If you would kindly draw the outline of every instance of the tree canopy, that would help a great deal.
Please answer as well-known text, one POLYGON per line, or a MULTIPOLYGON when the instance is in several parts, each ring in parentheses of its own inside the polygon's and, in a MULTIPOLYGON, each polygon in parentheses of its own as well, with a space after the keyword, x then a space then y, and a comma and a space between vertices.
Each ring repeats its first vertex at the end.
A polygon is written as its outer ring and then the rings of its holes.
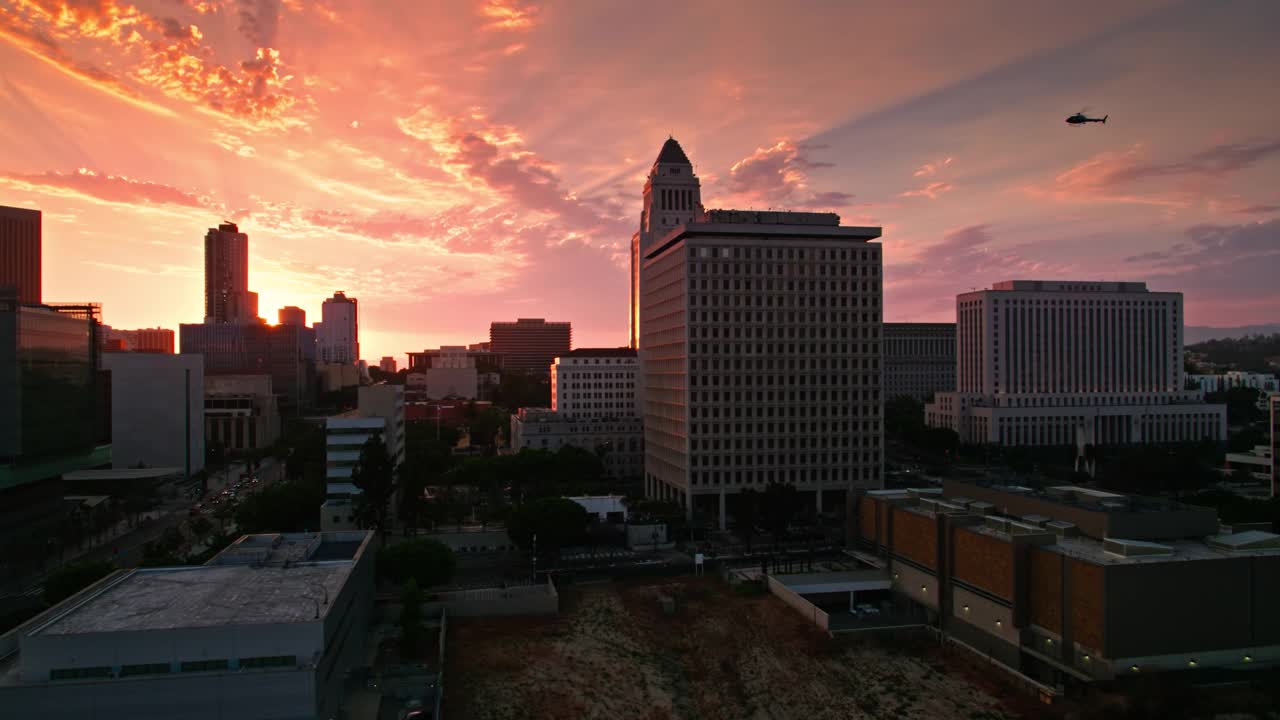
POLYGON ((428 538, 413 538, 385 546, 379 550, 377 561, 379 574, 394 583, 401 584, 412 581, 420 587, 428 587, 444 583, 451 579, 456 569, 456 559, 452 550, 442 543, 428 538))
POLYGON ((380 435, 374 435, 361 448, 359 459, 352 471, 351 479, 353 484, 360 489, 361 493, 356 501, 356 513, 362 527, 380 529, 385 528, 390 501, 395 489, 395 469, 386 447, 380 435))
POLYGON ((244 533, 277 532, 296 532, 319 529, 319 509, 324 500, 324 490, 322 482, 300 479, 269 485, 244 499, 235 510, 237 528, 244 533))
POLYGON ((527 502, 517 507, 512 511, 507 527, 509 537, 520 547, 527 550, 533 548, 533 536, 537 535, 537 548, 539 553, 552 553, 566 546, 582 541, 590 516, 583 507, 575 502, 561 497, 546 497, 527 502))
POLYGON ((112 572, 116 569, 112 563, 105 561, 82 561, 67 564, 51 572, 46 578, 44 586, 43 599, 50 605, 60 602, 112 572))

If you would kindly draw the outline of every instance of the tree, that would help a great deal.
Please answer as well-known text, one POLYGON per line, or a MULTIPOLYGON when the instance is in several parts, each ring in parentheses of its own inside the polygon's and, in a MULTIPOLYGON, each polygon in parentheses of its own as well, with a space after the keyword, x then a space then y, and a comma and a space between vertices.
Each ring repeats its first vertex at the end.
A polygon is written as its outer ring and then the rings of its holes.
POLYGON ((745 488, 739 493, 732 497, 735 505, 733 511, 735 522, 735 530, 746 541, 747 553, 751 553, 751 541, 755 534, 760 515, 760 494, 753 488, 745 488))
POLYGON ((71 596, 114 571, 116 566, 107 561, 83 561, 62 566, 49 574, 45 580, 43 596, 46 603, 53 605, 71 596))
POLYGON ((385 445, 380 435, 374 435, 362 447, 359 458, 351 474, 352 483, 362 491, 356 502, 356 513, 362 527, 381 530, 385 528, 390 501, 395 489, 394 468, 385 445))
POLYGON ((401 631, 400 638, 400 653, 402 662, 408 662, 417 657, 425 634, 422 621, 423 617, 421 606, 423 595, 416 581, 411 578, 404 588, 401 599, 402 607, 399 622, 401 631))
MULTIPOLYGON (((320 506, 324 501, 323 485, 309 479, 283 482, 267 486, 260 491, 244 500, 233 512, 240 532, 247 533, 274 532, 298 532, 318 529, 320 506)), ((223 504, 215 515, 221 519, 219 513, 231 513, 229 505, 223 504)))
POLYGON ((798 492, 794 484, 774 482, 767 486, 761 498, 762 513, 766 526, 772 532, 775 549, 780 539, 784 536, 797 509, 798 503, 798 492))
POLYGON ((213 527, 212 523, 205 517, 201 515, 191 520, 188 525, 193 538, 202 544, 212 531, 213 527))
POLYGON ((452 550, 441 542, 427 538, 414 538, 385 546, 378 551, 377 564, 379 574, 396 585, 412 581, 420 587, 430 587, 444 583, 451 579, 456 569, 456 559, 452 550))
POLYGON ((553 554, 563 547, 581 540, 590 516, 585 509, 574 501, 558 497, 548 497, 527 502, 514 509, 508 522, 508 535, 520 548, 528 550, 532 548, 535 534, 537 538, 537 549, 540 554, 553 554))

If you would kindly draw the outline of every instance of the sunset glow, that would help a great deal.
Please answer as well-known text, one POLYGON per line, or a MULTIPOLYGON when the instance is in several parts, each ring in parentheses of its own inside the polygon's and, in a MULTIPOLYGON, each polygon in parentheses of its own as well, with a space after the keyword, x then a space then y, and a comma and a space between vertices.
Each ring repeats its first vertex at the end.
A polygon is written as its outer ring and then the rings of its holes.
POLYGON ((487 338, 489 321, 533 317, 572 322, 578 346, 618 346, 628 342, 628 244, 638 222, 644 176, 667 135, 676 136, 695 164, 706 206, 836 211, 849 225, 884 225, 886 321, 954 321, 954 294, 1015 277, 1132 280, 1185 293, 1187 324, 1226 326, 1276 321, 1280 300, 1280 102, 1274 89, 1280 5, 1273 2, 971 2, 900 11, 892 4, 653 2, 340 2, 323 0, 0 0, 0 203, 44 211, 44 298, 101 301, 106 324, 126 328, 201 322, 204 231, 226 219, 250 235, 250 284, 270 322, 281 305, 298 305, 318 320, 321 301, 339 289, 360 300, 360 340, 365 359, 487 338), (1067 126, 1062 119, 1081 109, 1111 118, 1106 125, 1067 126))

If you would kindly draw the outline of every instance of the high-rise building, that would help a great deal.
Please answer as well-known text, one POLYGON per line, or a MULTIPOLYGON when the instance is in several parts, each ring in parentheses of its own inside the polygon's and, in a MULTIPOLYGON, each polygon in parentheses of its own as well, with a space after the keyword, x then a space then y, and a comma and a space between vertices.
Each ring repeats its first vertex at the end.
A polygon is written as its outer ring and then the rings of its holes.
POLYGON ((248 235, 240 232, 234 223, 224 223, 208 230, 205 239, 205 324, 251 324, 259 322, 257 294, 248 290, 248 235))
POLYGON ((380 359, 379 368, 383 373, 393 374, 397 372, 397 364, 395 358, 392 356, 384 356, 380 359))
POLYGON ((111 328, 104 328, 105 338, 108 344, 104 349, 115 351, 156 353, 173 354, 175 346, 175 332, 170 329, 157 327, 132 330, 126 330, 111 328))
POLYGON ((504 356, 504 369, 540 374, 545 377, 549 374, 551 365, 555 358, 568 353, 571 347, 572 335, 571 324, 567 322, 549 322, 540 318, 522 318, 514 322, 492 322, 490 329, 490 348, 492 352, 504 356))
POLYGON ((24 304, 41 304, 42 216, 40 211, 31 209, 0 206, 0 287, 13 287, 17 289, 18 302, 24 304))
POLYGON ((661 149, 651 169, 643 191, 643 204, 639 230, 633 235, 631 243, 630 346, 638 350, 640 344, 641 268, 645 257, 655 243, 678 225, 699 221, 704 214, 700 196, 700 183, 693 171, 692 165, 680 145, 673 137, 669 137, 661 149))
POLYGON ((884 323, 884 375, 886 399, 905 396, 924 402, 931 401, 935 393, 955 390, 956 346, 956 325, 952 323, 884 323))
POLYGON ((926 421, 930 426, 952 428, 964 443, 1078 446, 1226 440, 1225 406, 1205 404, 1201 389, 1184 389, 1182 293, 1149 291, 1144 282, 1028 281, 997 282, 991 289, 957 295, 957 391, 938 394, 926 408, 926 421))
POLYGON ((203 354, 206 370, 216 372, 266 372, 270 374, 273 391, 280 396, 281 411, 292 412, 310 405, 315 378, 315 337, 313 329, 304 326, 252 324, 239 325, 183 324, 179 328, 180 352, 203 354))
POLYGON ((287 306, 278 309, 278 324, 289 325, 306 326, 306 313, 304 309, 294 306, 287 306))
POLYGON ((326 299, 322 305, 322 322, 316 324, 318 362, 324 363, 334 363, 349 364, 356 363, 360 358, 358 336, 358 301, 354 298, 349 298, 342 292, 335 292, 332 298, 326 299))
POLYGON ((625 418, 639 416, 637 385, 639 366, 637 351, 630 348, 579 348, 556 358, 551 370, 551 392, 552 410, 567 416, 580 419, 625 418))
POLYGON ((774 482, 793 484, 820 512, 827 503, 843 508, 850 489, 881 486, 883 477, 881 252, 879 227, 842 227, 836 214, 735 211, 709 211, 703 220, 674 226, 644 254, 641 270, 640 357, 642 369, 646 496, 681 501, 690 517, 697 508, 726 522, 726 496, 774 482))

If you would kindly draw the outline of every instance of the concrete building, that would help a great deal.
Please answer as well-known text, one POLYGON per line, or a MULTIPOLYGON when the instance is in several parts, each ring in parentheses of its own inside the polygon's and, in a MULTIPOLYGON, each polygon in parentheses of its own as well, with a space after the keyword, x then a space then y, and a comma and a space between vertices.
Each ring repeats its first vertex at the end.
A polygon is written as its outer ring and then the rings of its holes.
POLYGON ((188 468, 191 474, 204 468, 204 369, 202 356, 194 354, 177 355, 154 353, 109 353, 103 356, 104 369, 110 373, 111 391, 111 422, 113 439, 112 468, 127 468, 139 465, 188 468))
POLYGON ((358 335, 358 301, 354 298, 349 298, 342 292, 335 292, 332 298, 324 300, 322 307, 322 322, 315 325, 318 362, 327 363, 354 364, 360 360, 358 335))
POLYGON ((295 306, 287 306, 278 309, 278 324, 285 325, 289 325, 306 326, 306 310, 295 306))
POLYGON ((394 357, 390 356, 384 356, 380 359, 379 368, 383 373, 393 374, 397 372, 397 363, 394 357))
POLYGON ((270 373, 211 373, 204 377, 204 428, 206 447, 219 446, 232 454, 269 448, 277 442, 282 432, 277 400, 272 390, 270 373))
POLYGON ((637 352, 629 348, 579 348, 557 358, 551 368, 551 390, 552 410, 578 419, 595 419, 636 417, 640 415, 637 388, 639 365, 637 352))
POLYGON ((956 325, 952 323, 884 323, 884 377, 886 398, 907 397, 923 402, 930 402, 936 393, 954 391, 956 366, 956 325))
POLYGON ((18 303, 35 305, 42 303, 42 215, 39 210, 0 206, 0 286, 16 289, 18 303))
POLYGON ((205 238, 205 324, 251 324, 261 322, 258 313, 258 295, 248 290, 248 238, 246 233, 240 233, 235 223, 224 223, 207 231, 205 238))
POLYGON ((545 377, 550 371, 550 366, 556 357, 567 354, 571 350, 572 335, 571 324, 567 322, 549 322, 540 318, 521 318, 514 322, 492 322, 490 329, 490 351, 503 356, 505 370, 538 374, 545 377))
POLYGON ((1271 472, 1271 498, 1280 497, 1280 393, 1272 393, 1269 397, 1270 439, 1270 455, 1272 459, 1271 472))
POLYGON ((419 376, 410 384, 418 387, 418 401, 451 397, 466 399, 486 399, 499 383, 504 365, 504 357, 483 347, 473 345, 465 348, 461 346, 444 346, 439 349, 408 353, 410 374, 419 376), (472 389, 472 370, 474 370, 474 389, 472 389))
POLYGON ((105 327, 104 335, 108 341, 118 341, 119 345, 118 351, 173 354, 175 349, 175 334, 173 330, 161 327, 126 330, 105 327))
POLYGON ((644 470, 644 425, 639 417, 617 418, 575 418, 543 408, 522 408, 511 416, 511 449, 515 452, 526 449, 556 452, 563 447, 570 446, 593 452, 603 452, 603 461, 606 471, 613 477, 628 479, 642 477, 644 470))
POLYGON ((639 229, 631 239, 630 346, 634 349, 640 349, 640 328, 642 297, 641 287, 643 260, 653 248, 655 242, 662 238, 677 226, 701 220, 705 216, 700 197, 700 182, 694 173, 692 165, 680 145, 673 137, 669 137, 662 147, 650 171, 643 190, 643 202, 639 229))
POLYGON ((1280 536, 1267 532, 1221 528, 1212 509, 1073 486, 1043 488, 986 486, 949 480, 939 489, 869 492, 858 499, 856 539, 875 554, 891 577, 893 592, 927 609, 930 624, 992 659, 1053 687, 1163 670, 1248 669, 1280 662, 1280 621, 1273 609, 1280 600, 1280 536))
POLYGON ((1226 440, 1225 406, 1204 404, 1202 390, 1184 390, 1182 293, 1149 291, 1144 283, 1073 281, 1005 281, 985 290, 957 295, 957 392, 941 393, 925 408, 928 425, 955 429, 962 442, 1007 445, 1102 445, 1226 440))
POLYGON ((1257 390, 1263 394, 1280 391, 1280 381, 1275 374, 1238 371, 1230 371, 1220 374, 1188 374, 1188 380, 1195 384, 1199 389, 1206 393, 1224 392, 1232 388, 1241 387, 1257 390))
POLYGON ((324 720, 339 716, 346 671, 365 662, 365 636, 372 613, 375 584, 370 532, 246 535, 203 566, 121 570, 85 589, 4 636, 0 656, 0 703, 13 718, 158 720, 179 717, 236 718, 242 720, 324 720))
POLYGON ((600 496, 571 496, 564 498, 572 501, 581 506, 599 522, 624 523, 628 521, 628 511, 625 501, 625 496, 619 495, 604 495, 600 496))
POLYGON ((356 501, 361 492, 352 481, 352 472, 359 460, 363 446, 373 437, 381 437, 393 466, 398 469, 405 457, 404 387, 392 385, 374 385, 359 388, 359 409, 326 419, 326 499, 321 508, 321 528, 326 531, 355 529, 357 521, 355 510, 356 501))
POLYGON ((644 255, 641 277, 640 359, 643 372, 646 496, 681 501, 690 517, 697 506, 726 527, 725 496, 773 482, 793 483, 821 513, 823 507, 843 507, 848 489, 881 486, 883 478, 882 284, 879 228, 840 226, 836 214, 710 211, 704 221, 675 226, 644 255))

